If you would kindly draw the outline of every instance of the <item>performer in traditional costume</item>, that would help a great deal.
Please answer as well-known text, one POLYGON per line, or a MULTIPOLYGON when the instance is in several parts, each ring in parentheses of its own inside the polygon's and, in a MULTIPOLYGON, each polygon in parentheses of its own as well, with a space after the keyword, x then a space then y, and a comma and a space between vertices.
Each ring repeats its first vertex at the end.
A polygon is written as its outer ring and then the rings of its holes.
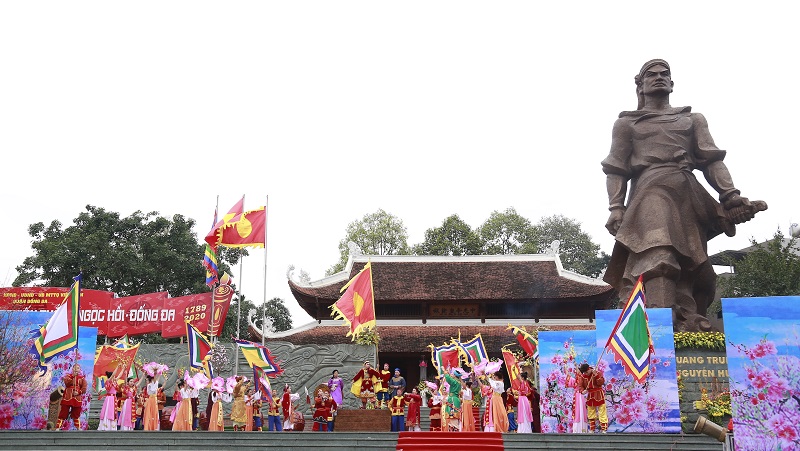
MULTIPOLYGON (((315 389, 315 393, 312 418, 314 423, 311 431, 328 431, 328 424, 330 420, 332 423, 333 412, 337 407, 336 403, 330 397, 330 393, 327 385, 321 384, 315 389)), ((307 403, 310 403, 310 399, 307 398, 307 403)))
POLYGON ((515 408, 517 407, 518 403, 517 399, 512 388, 510 386, 503 395, 505 408, 508 420, 509 428, 509 432, 515 432, 517 429, 517 425, 515 413, 515 408))
POLYGON ((281 399, 281 404, 283 416, 284 417, 283 430, 294 430, 294 424, 296 419, 294 415, 294 407, 293 402, 300 399, 300 394, 292 393, 290 387, 287 383, 284 387, 284 392, 281 399))
POLYGON ((518 433, 532 433, 532 423, 533 419, 530 400, 529 396, 531 392, 531 385, 527 378, 527 372, 523 372, 520 374, 521 384, 518 395, 517 430, 518 433))
POLYGON ((281 404, 281 398, 275 397, 269 402, 268 409, 268 431, 282 431, 281 412, 282 405, 281 404))
POLYGON ((441 415, 442 403, 444 398, 439 391, 434 391, 432 395, 428 400, 427 404, 430 409, 429 416, 430 422, 429 431, 442 431, 442 426, 441 415))
POLYGON ((171 421, 173 422, 172 431, 191 431, 193 421, 191 405, 191 392, 192 388, 187 386, 184 380, 178 380, 177 386, 179 392, 178 396, 180 400, 176 406, 171 417, 171 421))
POLYGON ((585 363, 580 366, 580 376, 578 379, 578 385, 579 391, 588 393, 586 395, 587 416, 589 421, 589 432, 595 432, 598 418, 600 425, 600 432, 606 433, 608 426, 608 421, 604 389, 605 380, 602 374, 597 371, 588 364, 585 363))
POLYGON ((574 392, 573 399, 573 405, 572 426, 571 433, 586 433, 588 428, 588 420, 587 415, 586 400, 579 386, 579 381, 577 377, 574 378, 568 375, 565 383, 568 388, 573 388, 574 392))
POLYGON ((249 417, 252 420, 252 415, 247 415, 246 411, 245 394, 250 384, 243 376, 235 376, 236 383, 233 389, 233 404, 230 416, 233 426, 234 431, 244 430, 249 417))
POLYGON ((262 404, 262 395, 261 391, 255 391, 251 389, 252 394, 250 400, 250 408, 252 419, 251 430, 262 432, 263 428, 263 415, 261 410, 262 404))
MULTIPOLYGON (((328 382, 331 399, 336 402, 337 406, 341 406, 343 402, 343 392, 344 384, 343 380, 339 376, 339 370, 333 370, 332 375, 328 382)), ((336 411, 333 411, 333 419, 330 423, 328 429, 331 433, 334 429, 335 425, 335 421, 336 411)))
POLYGON ((461 379, 448 373, 444 373, 444 378, 447 395, 445 403, 444 417, 445 421, 442 426, 443 430, 454 431, 461 431, 461 401, 460 397, 462 388, 461 383, 461 379))
POLYGON ((353 383, 351 387, 351 393, 362 400, 362 409, 366 409, 368 401, 371 405, 375 405, 375 391, 381 389, 381 374, 372 368, 369 361, 365 361, 364 366, 353 378, 353 383))
POLYGON ((136 384, 138 380, 132 377, 127 379, 127 381, 120 391, 122 404, 120 410, 119 424, 120 430, 133 430, 135 425, 135 404, 137 396, 136 384))
POLYGON ((531 405, 532 417, 533 418, 532 425, 532 433, 541 433, 541 420, 540 399, 540 395, 535 385, 531 384, 531 391, 528 397, 531 405))
POLYGON ((160 430, 160 419, 158 409, 158 400, 157 396, 159 383, 158 385, 157 376, 147 376, 146 394, 146 398, 143 410, 143 418, 144 430, 160 430))
POLYGON ((404 419, 405 411, 405 407, 407 403, 406 398, 403 394, 403 388, 398 388, 396 391, 397 395, 393 397, 389 402, 389 408, 391 412, 391 432, 401 432, 405 430, 405 417, 404 419))
POLYGON ((212 386, 211 399, 213 404, 209 420, 208 431, 224 431, 224 408, 222 405, 223 402, 231 402, 232 398, 230 394, 225 391, 225 383, 224 379, 220 377, 216 377, 212 382, 212 386))
POLYGON ((461 432, 472 432, 476 431, 474 416, 473 401, 472 381, 462 382, 461 397, 461 432))
POLYGON ((380 388, 376 387, 377 403, 377 407, 380 408, 388 407, 389 402, 394 394, 390 392, 389 381, 392 375, 389 369, 390 367, 389 363, 384 363, 383 368, 380 372, 380 377, 381 383, 380 388))
POLYGON ((120 365, 113 372, 109 371, 106 372, 105 393, 103 396, 103 402, 100 413, 100 421, 98 426, 98 430, 117 430, 117 411, 116 407, 119 382, 117 378, 124 366, 120 365))
POLYGON ((411 431, 421 431, 420 423, 421 419, 421 405, 422 399, 417 388, 413 387, 411 392, 405 395, 408 405, 408 414, 405 421, 406 423, 406 430, 411 431))
POLYGON ((83 397, 87 390, 87 383, 85 377, 81 371, 80 365, 76 363, 72 367, 72 372, 65 375, 62 379, 64 386, 63 396, 60 402, 60 410, 58 416, 58 422, 56 429, 62 429, 65 421, 68 417, 72 419, 73 424, 76 430, 80 430, 80 417, 82 410, 82 405, 83 397))
POLYGON ((499 373, 495 373, 489 377, 488 385, 483 385, 482 392, 487 401, 484 422, 487 426, 484 430, 487 432, 508 432, 508 419, 502 397, 504 390, 504 383, 502 377, 499 373))
POLYGON ((163 411, 166 404, 166 396, 164 392, 163 385, 159 383, 158 390, 156 394, 157 398, 158 409, 159 425, 163 416, 163 411))

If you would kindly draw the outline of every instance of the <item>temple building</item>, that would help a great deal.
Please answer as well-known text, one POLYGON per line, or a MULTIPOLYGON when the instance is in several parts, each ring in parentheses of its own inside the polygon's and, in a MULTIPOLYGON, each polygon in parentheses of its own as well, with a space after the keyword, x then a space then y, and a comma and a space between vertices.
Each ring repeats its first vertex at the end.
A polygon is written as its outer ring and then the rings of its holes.
MULTIPOLYGON (((289 342, 295 345, 351 343, 351 337, 345 337, 348 330, 341 320, 331 320, 330 307, 340 298, 340 289, 370 261, 372 265, 377 331, 379 335, 378 358, 380 364, 389 363, 391 369, 400 368, 410 387, 416 385, 420 379, 434 375, 429 345, 440 345, 460 336, 465 342, 480 332, 490 358, 500 358, 502 345, 515 343, 514 336, 507 329, 508 325, 524 326, 530 331, 537 329, 593 329, 595 309, 607 309, 616 298, 616 291, 602 280, 581 275, 564 269, 557 254, 526 255, 424 256, 351 256, 344 271, 310 283, 288 282, 296 301, 316 321, 279 333, 266 333, 265 340, 289 342)), ((260 340, 262 333, 251 324, 251 333, 260 340)))

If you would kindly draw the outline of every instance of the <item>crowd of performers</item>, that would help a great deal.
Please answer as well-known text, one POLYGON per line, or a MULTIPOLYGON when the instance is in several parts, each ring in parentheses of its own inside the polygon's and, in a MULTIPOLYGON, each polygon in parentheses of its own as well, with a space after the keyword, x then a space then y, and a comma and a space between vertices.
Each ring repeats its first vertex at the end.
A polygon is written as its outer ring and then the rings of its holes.
MULTIPOLYGON (((209 380, 201 373, 178 380, 172 399, 177 402, 167 422, 162 422, 166 398, 158 375, 147 375, 143 387, 137 378, 121 379, 119 370, 107 373, 106 392, 102 397, 98 430, 160 430, 162 424, 169 424, 175 431, 191 431, 200 429, 199 393, 202 388, 210 387, 205 412, 209 431, 224 431, 223 403, 232 403, 230 418, 234 431, 272 431, 303 430, 306 425, 303 415, 294 406, 300 399, 300 393, 293 393, 288 384, 283 387, 283 393, 265 399, 246 377, 238 376, 209 380), (263 420, 262 406, 267 408, 266 426, 263 420)), ((438 383, 427 381, 430 431, 476 431, 476 407, 473 401, 478 392, 484 401, 483 431, 530 433, 541 432, 539 394, 525 372, 521 372, 519 389, 505 388, 503 376, 495 369, 485 373, 477 371, 469 372, 456 368, 437 377, 438 383)), ((361 400, 361 408, 390 409, 392 431, 421 431, 421 408, 424 401, 417 387, 408 390, 399 368, 389 371, 389 365, 385 363, 382 371, 374 370, 368 361, 353 378, 350 392, 361 400)), ((574 432, 606 432, 608 424, 603 388, 605 382, 602 374, 587 364, 582 364, 576 378, 566 381, 575 391, 574 432)), ((334 431, 337 409, 342 405, 345 384, 335 369, 326 384, 321 384, 314 389, 313 395, 306 392, 306 402, 312 411, 313 431, 334 431)), ((83 395, 87 394, 87 382, 77 363, 64 378, 56 428, 61 430, 69 417, 78 429, 83 395)))

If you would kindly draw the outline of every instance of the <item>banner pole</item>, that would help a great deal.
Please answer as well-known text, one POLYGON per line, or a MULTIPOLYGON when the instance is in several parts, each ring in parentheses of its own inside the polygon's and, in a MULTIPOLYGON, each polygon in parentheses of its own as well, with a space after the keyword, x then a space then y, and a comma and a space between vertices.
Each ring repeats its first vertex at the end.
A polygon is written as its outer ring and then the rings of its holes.
MULTIPOLYGON (((214 290, 212 287, 212 295, 211 304, 209 325, 208 329, 210 342, 213 346, 215 343, 215 336, 216 330, 212 330, 212 326, 214 323, 214 311, 215 305, 213 295, 214 290)), ((215 213, 214 224, 212 224, 212 228, 216 226, 216 222, 218 221, 218 216, 219 196, 217 193, 216 200, 215 213)), ((219 269, 217 272, 217 278, 219 278, 219 269)), ((221 329, 221 324, 216 326, 221 329)), ((218 257, 218 264, 220 260, 218 257)))
POLYGON ((265 342, 264 336, 267 334, 266 328, 267 320, 267 227, 269 227, 269 195, 268 193, 266 203, 264 203, 264 279, 264 296, 261 302, 261 345, 264 346, 265 342))

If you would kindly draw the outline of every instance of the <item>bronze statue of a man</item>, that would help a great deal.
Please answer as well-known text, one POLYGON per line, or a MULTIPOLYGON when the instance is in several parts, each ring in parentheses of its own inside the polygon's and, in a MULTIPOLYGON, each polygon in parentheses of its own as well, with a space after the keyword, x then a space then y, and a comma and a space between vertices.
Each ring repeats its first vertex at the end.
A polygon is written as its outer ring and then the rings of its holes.
POLYGON ((714 299, 716 276, 708 259, 706 242, 721 233, 734 236, 736 224, 752 219, 757 212, 766 209, 766 202, 751 201, 740 195, 723 160, 727 152, 717 148, 709 132, 706 120, 700 113, 691 113, 691 107, 671 107, 668 98, 674 87, 668 62, 658 59, 646 62, 635 79, 638 102, 637 111, 623 111, 613 126, 611 151, 601 164, 607 179, 610 216, 605 228, 617 239, 604 280, 616 288, 624 299, 628 296, 639 276, 643 275, 648 307, 672 307, 675 331, 711 331, 711 324, 705 316, 707 307, 714 299), (719 193, 719 203, 700 184, 693 174, 694 169, 702 171, 707 181, 719 193))

